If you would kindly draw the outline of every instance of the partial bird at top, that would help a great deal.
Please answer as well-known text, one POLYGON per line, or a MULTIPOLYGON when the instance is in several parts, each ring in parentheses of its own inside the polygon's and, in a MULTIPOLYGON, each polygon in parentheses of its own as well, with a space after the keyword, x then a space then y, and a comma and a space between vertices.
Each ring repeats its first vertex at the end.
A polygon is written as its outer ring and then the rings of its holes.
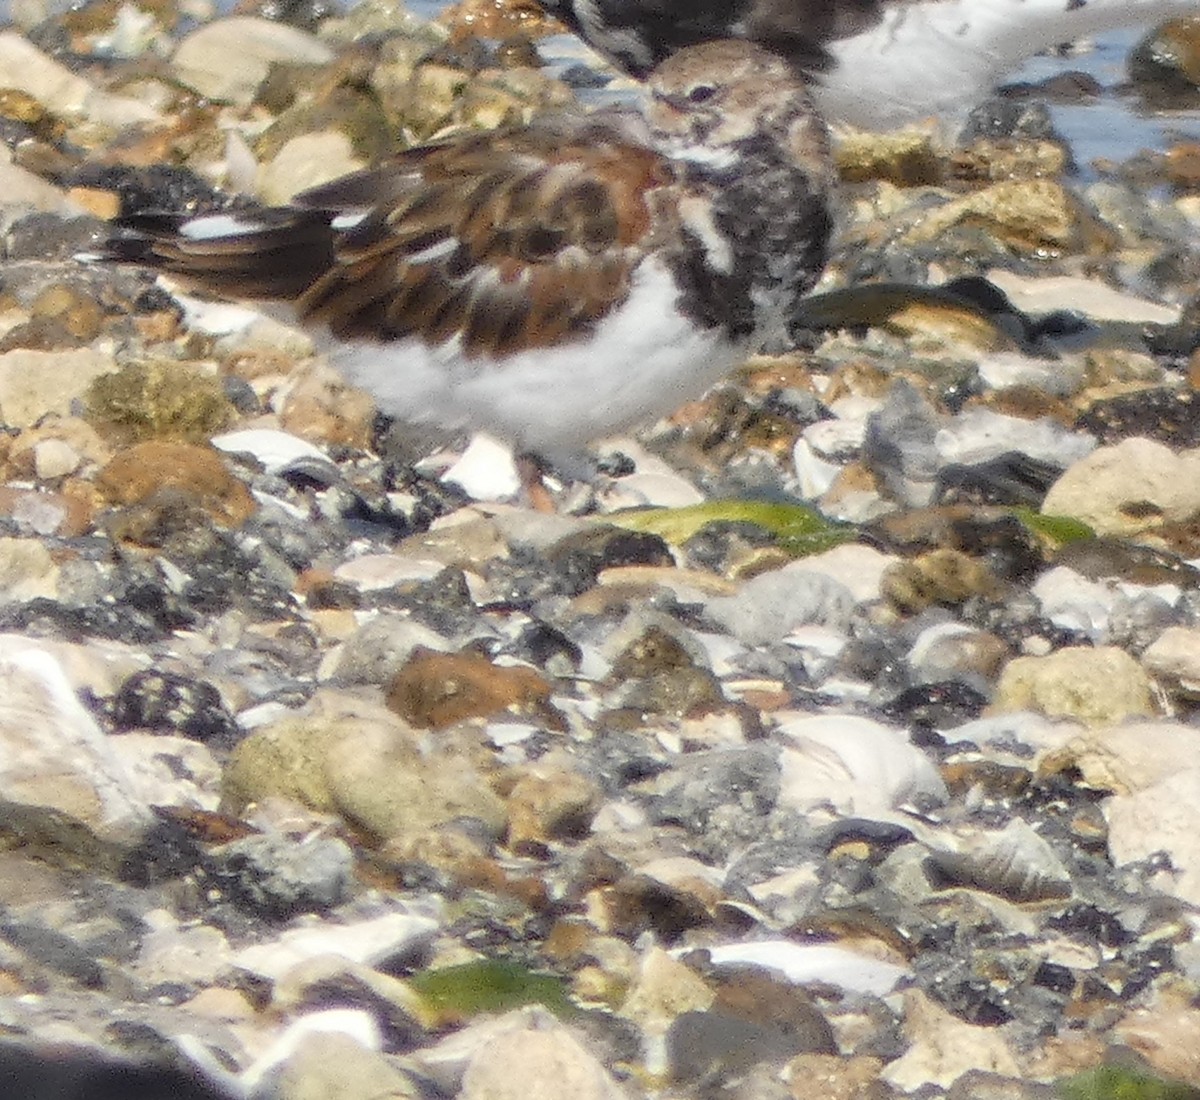
POLYGON ((814 95, 827 120, 872 129, 891 129, 932 117, 945 118, 960 114, 981 102, 1002 78, 1032 54, 1065 42, 1120 28, 1152 25, 1171 18, 1200 14, 1199 0, 538 0, 541 6, 623 70, 640 77, 676 49, 712 38, 745 37, 766 46, 815 76, 814 95))

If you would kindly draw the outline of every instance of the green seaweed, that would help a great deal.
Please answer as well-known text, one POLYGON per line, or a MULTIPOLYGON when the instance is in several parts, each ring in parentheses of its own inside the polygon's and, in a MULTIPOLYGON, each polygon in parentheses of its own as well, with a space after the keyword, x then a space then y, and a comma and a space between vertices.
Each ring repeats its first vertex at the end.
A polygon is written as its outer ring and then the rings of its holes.
POLYGON ((565 991, 563 980, 554 975, 536 972, 520 962, 504 959, 482 959, 462 964, 424 971, 412 977, 409 983, 444 1023, 466 1020, 482 1013, 498 1013, 529 1004, 539 1004, 561 1018, 570 1015, 577 1010, 565 991))
POLYGON ((1160 1078, 1141 1070, 1119 1065, 1102 1065, 1058 1082, 1057 1090, 1065 1100, 1200 1100, 1200 1090, 1183 1083, 1160 1078))
POLYGON ((606 517, 609 522, 629 529, 656 534, 672 545, 680 546, 711 523, 750 523, 772 534, 781 548, 796 558, 816 554, 857 538, 858 531, 851 526, 830 522, 812 508, 803 505, 769 501, 736 499, 715 501, 675 508, 656 508, 619 512, 606 517))
POLYGON ((1012 512, 1025 527, 1038 537, 1048 542, 1055 548, 1074 542, 1092 539, 1096 537, 1095 531, 1087 524, 1072 517, 1055 515, 1047 515, 1026 507, 1013 507, 1012 512))

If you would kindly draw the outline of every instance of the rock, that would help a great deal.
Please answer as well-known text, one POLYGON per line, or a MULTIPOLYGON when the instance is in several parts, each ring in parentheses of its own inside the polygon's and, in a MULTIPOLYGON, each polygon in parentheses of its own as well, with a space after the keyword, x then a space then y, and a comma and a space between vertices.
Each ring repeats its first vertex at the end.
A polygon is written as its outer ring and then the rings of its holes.
POLYGON ((806 1053, 799 1055, 788 1063, 786 1072, 791 1088, 792 1100, 803 1100, 815 1094, 826 1100, 887 1100, 892 1094, 891 1089, 880 1077, 882 1060, 867 1056, 844 1057, 832 1054, 806 1053))
POLYGON ((479 818, 497 835, 505 823, 504 803, 491 791, 473 762, 451 746, 443 751, 425 751, 414 731, 381 707, 332 695, 318 698, 306 717, 285 720, 255 731, 235 748, 223 780, 223 805, 234 812, 271 795, 284 796, 320 812, 337 812, 380 839, 415 837, 436 826, 464 816, 479 818))
POLYGON ((1173 324, 1179 320, 1179 307, 1161 304, 1118 291, 1094 279, 1077 276, 1026 276, 997 267, 987 272, 987 278, 1008 296, 1014 306, 1023 311, 1045 313, 1057 310, 1068 310, 1079 313, 1096 321, 1111 321, 1154 324, 1173 324))
POLYGON ((744 583, 736 596, 712 598, 706 607, 710 615, 747 645, 763 645, 782 640, 792 630, 801 625, 818 624, 845 632, 854 602, 853 597, 846 587, 823 574, 809 570, 804 561, 797 561, 774 571, 755 577, 744 583))
POLYGON ((114 373, 99 376, 91 384, 86 395, 87 419, 113 443, 135 443, 156 439, 205 444, 213 434, 228 426, 237 413, 224 392, 219 378, 205 371, 191 368, 172 360, 149 360, 126 365, 114 373))
POLYGON ((1008 663, 1001 674, 990 709, 992 713, 1021 710, 1034 710, 1052 717, 1077 719, 1091 725, 1113 724, 1129 717, 1153 715, 1156 711, 1149 677, 1132 657, 1114 646, 1093 647, 1069 647, 1045 657, 1017 657, 1008 663))
POLYGON ((96 486, 112 504, 128 509, 138 506, 144 509, 190 507, 198 508, 221 526, 238 527, 251 516, 258 506, 244 483, 232 474, 221 455, 211 448, 187 444, 152 441, 135 445, 117 453, 96 476, 96 486))
POLYGON ((321 65, 334 59, 331 49, 314 36, 281 23, 253 17, 231 17, 203 25, 183 39, 172 58, 172 69, 182 83, 210 99, 248 107, 273 64, 284 63, 321 65))
POLYGON ((327 911, 348 897, 353 879, 354 856, 346 842, 336 838, 310 837, 298 842, 278 834, 261 834, 247 837, 222 846, 211 853, 211 871, 223 891, 242 909, 275 920, 286 920, 300 913, 327 911))
POLYGON ((550 723, 553 728, 562 728, 562 719, 556 715, 550 703, 551 687, 541 674, 527 666, 498 666, 479 654, 467 652, 452 654, 418 650, 414 652, 386 686, 387 706, 417 728, 441 729, 472 717, 490 717, 502 714, 525 716, 550 723))
POLYGON ((25 37, 13 31, 0 32, 0 70, 6 74, 5 83, 27 93, 55 114, 69 116, 82 116, 94 122, 113 128, 161 122, 162 118, 156 110, 140 101, 106 93, 39 50, 25 37))
POLYGON ((947 1088, 966 1073, 982 1070, 1011 1077, 1020 1077, 1020 1069, 1001 1029, 967 1024, 933 1002, 918 990, 909 990, 904 997, 904 1033, 910 1044, 902 1056, 885 1067, 882 1076, 888 1083, 905 1092, 910 1092, 930 1083, 947 1088))
POLYGON ((623 1100, 623 1092, 597 1057, 587 1049, 563 1026, 538 1021, 519 1030, 511 1030, 493 1042, 485 1044, 477 1051, 464 1072, 457 1100, 556 1100, 567 1095, 579 1100, 623 1100))
POLYGON ((318 1032, 310 1035, 280 1064, 269 1072, 271 1095, 275 1100, 325 1100, 336 1095, 341 1100, 411 1100, 421 1095, 420 1089, 383 1054, 365 1047, 348 1034, 318 1032))
POLYGON ((30 427, 50 412, 65 416, 70 415, 72 402, 82 396, 97 377, 115 371, 116 364, 111 355, 89 348, 61 351, 49 351, 18 349, 0 353, 0 415, 9 426, 30 427))
POLYGON ((1200 699, 1200 629, 1180 626, 1168 626, 1142 654, 1141 658, 1143 666, 1168 692, 1188 700, 1200 699))
POLYGON ((1148 878, 1152 887, 1193 905, 1200 904, 1200 768, 1188 767, 1138 792, 1111 796, 1102 806, 1108 828, 1108 852, 1115 865, 1120 866, 1139 861, 1152 861, 1158 866, 1148 878))
POLYGON ((883 578, 881 586, 883 597, 901 614, 917 613, 933 606, 957 606, 978 595, 986 598, 996 595, 999 586, 996 577, 983 562, 957 550, 947 548, 934 550, 913 559, 890 566, 883 578))
POLYGON ((1163 444, 1133 437, 1113 446, 1102 447, 1071 466, 1049 490, 1041 508, 1046 514, 1069 516, 1085 521, 1100 534, 1129 535, 1170 522, 1183 522, 1200 512, 1200 451, 1187 451, 1177 454, 1163 444))
POLYGON ((294 967, 319 957, 336 956, 363 965, 380 966, 392 959, 416 957, 438 931, 438 922, 430 917, 404 912, 393 912, 381 916, 350 923, 339 923, 329 920, 293 927, 280 934, 274 941, 254 944, 237 950, 232 961, 234 965, 270 981, 278 981, 294 967))
POLYGON ((96 722, 79 702, 61 666, 49 652, 7 636, 0 648, 0 787, 8 801, 60 810, 110 837, 123 835, 149 820, 148 806, 135 780, 121 760, 115 756, 96 722))
POLYGON ((795 985, 828 985, 846 992, 887 996, 911 972, 904 966, 835 944, 799 943, 781 939, 765 939, 753 942, 715 945, 707 950, 714 967, 760 967, 779 974, 795 985))
POLYGON ((1170 20, 1151 31, 1131 51, 1128 58, 1129 73, 1132 80, 1150 94, 1156 93, 1169 95, 1189 91, 1194 94, 1200 86, 1200 16, 1170 20))
POLYGON ((128 678, 121 686, 113 702, 112 712, 114 725, 119 730, 141 729, 175 732, 204 741, 214 740, 218 743, 231 740, 236 730, 235 722, 224 703, 219 692, 211 683, 157 670, 140 670, 128 678))
POLYGON ((0 603, 23 603, 40 597, 51 598, 57 596, 58 580, 60 571, 52 556, 42 543, 33 539, 15 538, 0 538, 0 603))
POLYGON ((261 200, 268 205, 286 205, 297 193, 352 173, 366 167, 366 163, 356 157, 350 139, 340 131, 326 130, 294 137, 283 146, 270 162, 264 165, 260 171, 258 189, 261 200))
POLYGON ((861 815, 886 814, 903 804, 938 805, 948 796, 945 787, 930 759, 910 744, 903 733, 863 717, 851 715, 814 716, 783 714, 778 716, 779 728, 787 746, 780 751, 781 778, 779 799, 782 804, 801 811, 832 804, 840 813, 861 815))
POLYGON ((508 845, 516 850, 525 845, 542 845, 553 840, 585 835, 602 800, 602 792, 596 784, 574 770, 546 758, 525 770, 507 795, 508 845))

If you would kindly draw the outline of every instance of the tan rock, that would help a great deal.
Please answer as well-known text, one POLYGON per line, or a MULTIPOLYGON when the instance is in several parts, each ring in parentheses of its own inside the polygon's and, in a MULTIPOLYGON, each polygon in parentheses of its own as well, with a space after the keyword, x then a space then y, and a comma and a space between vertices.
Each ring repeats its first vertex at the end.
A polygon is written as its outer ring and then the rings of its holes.
POLYGON ((1135 659, 1115 646, 1065 648, 1045 657, 1019 657, 1008 662, 1001 674, 990 709, 992 714, 1031 709, 1053 718, 1074 718, 1090 725, 1114 724, 1128 717, 1153 715, 1156 711, 1149 677, 1135 659))
POLYGON ((74 400, 82 396, 95 378, 118 369, 111 355, 89 348, 75 350, 47 351, 28 349, 15 349, 0 354, 0 416, 7 425, 15 427, 30 427, 50 412, 68 417, 74 400))
POLYGON ((1084 521, 1101 534, 1126 535, 1154 529, 1165 522, 1183 522, 1200 512, 1200 449, 1177 453, 1161 443, 1136 436, 1113 446, 1102 447, 1070 466, 1049 490, 1041 506, 1044 514, 1070 516, 1084 521))

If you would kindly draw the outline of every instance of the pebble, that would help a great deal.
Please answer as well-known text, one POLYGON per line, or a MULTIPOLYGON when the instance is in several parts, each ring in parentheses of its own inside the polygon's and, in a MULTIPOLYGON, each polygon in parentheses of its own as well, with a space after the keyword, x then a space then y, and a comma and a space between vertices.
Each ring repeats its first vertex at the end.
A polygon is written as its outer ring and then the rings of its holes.
MULTIPOLYGON (((1189 1056, 1199 958, 1188 907, 1197 901, 1194 634, 1200 609, 1194 463, 1200 438, 1194 297, 1195 155, 1186 140, 1079 181, 1044 113, 1019 100, 991 111, 969 147, 947 154, 928 135, 855 139, 846 159, 842 235, 792 351, 759 355, 704 400, 605 448, 601 472, 575 463, 544 478, 557 515, 528 510, 512 456, 484 441, 433 440, 384 421, 321 362, 309 336, 256 309, 190 298, 133 270, 73 259, 94 246, 98 214, 208 206, 257 187, 275 199, 426 137, 560 108, 574 94, 559 80, 567 36, 494 50, 471 30, 497 17, 487 4, 436 27, 384 0, 324 19, 318 5, 184 17, 166 0, 137 15, 96 4, 73 13, 22 0, 20 27, 0 34, 13 85, 0 96, 7 255, 0 321, 0 671, 9 720, 0 715, 0 1021, 9 1065, 44 1048, 105 1051, 69 1064, 96 1096, 113 1059, 203 1067, 209 1086, 171 1077, 172 1087, 252 1097, 586 1094, 1040 1100, 1108 1082, 1107 1049, 1132 1045, 1153 1072, 1200 1084, 1189 1056)), ((587 97, 637 94, 574 47, 587 97)), ((499 17, 541 30, 514 2, 499 17)), ((1085 93, 1113 113, 1109 88, 1085 93)))

